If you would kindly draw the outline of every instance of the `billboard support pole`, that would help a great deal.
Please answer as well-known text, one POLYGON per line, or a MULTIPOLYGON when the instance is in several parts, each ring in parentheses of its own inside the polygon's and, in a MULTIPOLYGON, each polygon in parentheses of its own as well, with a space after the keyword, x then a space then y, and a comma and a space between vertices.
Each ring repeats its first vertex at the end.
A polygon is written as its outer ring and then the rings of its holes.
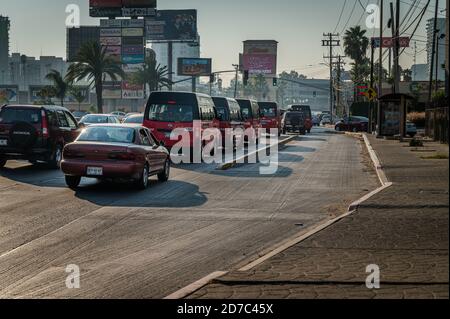
POLYGON ((173 89, 173 48, 173 43, 172 41, 168 41, 168 71, 169 87, 169 91, 172 91, 173 89))
POLYGON ((194 75, 192 78, 192 92, 195 93, 196 93, 196 78, 194 75))

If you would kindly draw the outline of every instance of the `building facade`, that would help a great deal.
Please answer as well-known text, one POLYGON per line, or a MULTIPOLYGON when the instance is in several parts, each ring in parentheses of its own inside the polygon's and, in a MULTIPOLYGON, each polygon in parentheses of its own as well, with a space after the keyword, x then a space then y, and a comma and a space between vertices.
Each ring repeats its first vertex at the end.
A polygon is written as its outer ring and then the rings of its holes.
POLYGON ((67 61, 72 62, 75 58, 78 52, 82 45, 86 43, 94 41, 95 42, 99 42, 100 38, 100 26, 81 26, 78 28, 67 28, 66 35, 66 42, 67 40, 66 51, 67 61))
POLYGON ((9 72, 8 64, 9 50, 9 38, 10 22, 9 18, 0 15, 0 84, 8 84, 9 72))

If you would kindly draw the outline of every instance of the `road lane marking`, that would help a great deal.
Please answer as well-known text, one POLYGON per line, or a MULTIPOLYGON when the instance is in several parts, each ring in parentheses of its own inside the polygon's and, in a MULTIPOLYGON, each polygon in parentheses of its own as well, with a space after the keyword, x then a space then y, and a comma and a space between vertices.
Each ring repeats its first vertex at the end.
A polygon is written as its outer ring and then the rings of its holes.
POLYGON ((227 274, 229 272, 221 271, 216 271, 189 285, 163 298, 164 299, 169 300, 173 300, 182 299, 200 289, 212 281, 227 274))

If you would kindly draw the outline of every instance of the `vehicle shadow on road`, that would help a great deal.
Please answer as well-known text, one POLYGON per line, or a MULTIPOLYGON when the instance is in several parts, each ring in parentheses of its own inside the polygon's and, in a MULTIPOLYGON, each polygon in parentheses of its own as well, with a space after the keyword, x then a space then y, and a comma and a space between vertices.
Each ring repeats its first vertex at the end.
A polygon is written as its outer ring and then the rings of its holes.
POLYGON ((207 193, 200 192, 199 187, 196 185, 182 181, 173 180, 163 183, 151 179, 148 189, 140 191, 135 188, 129 183, 114 183, 105 181, 90 185, 82 186, 75 192, 75 196, 80 199, 88 201, 99 206, 120 207, 128 207, 145 208, 149 207, 162 208, 181 208, 196 207, 204 205, 208 200, 207 193), (112 202, 111 198, 116 198, 112 202))
POLYGON ((63 180, 64 176, 61 171, 54 169, 49 168, 46 164, 37 164, 33 165, 29 164, 24 164, 20 163, 18 166, 15 162, 14 165, 9 165, 5 167, 0 170, 0 176, 16 182, 38 186, 51 186, 48 184, 54 184, 48 181, 55 181, 60 180, 61 186, 65 185, 63 180))

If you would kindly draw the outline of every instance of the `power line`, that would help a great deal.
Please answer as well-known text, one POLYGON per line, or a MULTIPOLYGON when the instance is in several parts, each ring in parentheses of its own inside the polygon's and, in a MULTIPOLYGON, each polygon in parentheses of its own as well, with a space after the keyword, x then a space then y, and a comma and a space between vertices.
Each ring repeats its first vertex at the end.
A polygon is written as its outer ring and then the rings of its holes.
POLYGON ((338 21, 334 30, 333 33, 335 33, 340 23, 345 9, 347 2, 347 0, 345 0, 344 4, 341 11, 338 21))
POLYGON ((358 2, 358 0, 355 0, 355 2, 351 11, 349 18, 348 17, 347 21, 342 30, 341 33, 343 33, 348 25, 353 15, 356 8, 356 6, 358 2))

